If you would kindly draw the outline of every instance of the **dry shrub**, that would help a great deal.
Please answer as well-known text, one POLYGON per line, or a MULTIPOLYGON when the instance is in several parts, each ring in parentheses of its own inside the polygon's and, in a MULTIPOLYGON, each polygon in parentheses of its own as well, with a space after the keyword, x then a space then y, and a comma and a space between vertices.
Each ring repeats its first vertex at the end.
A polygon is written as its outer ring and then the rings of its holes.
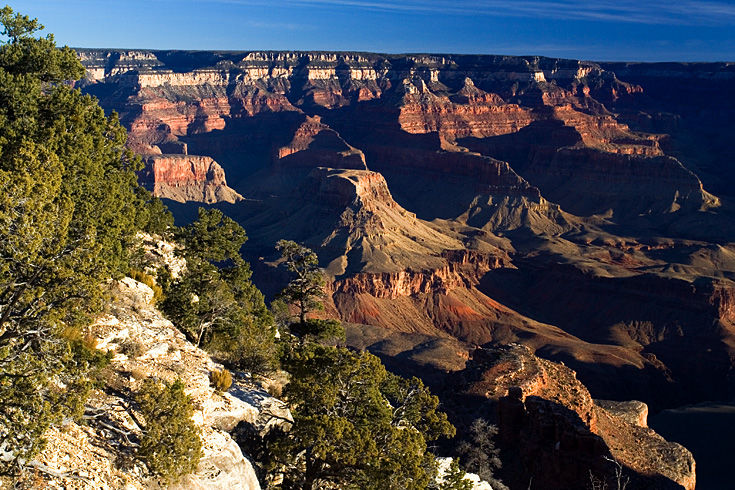
POLYGON ((71 326, 65 326, 59 333, 59 337, 71 343, 76 343, 89 350, 93 351, 97 349, 97 340, 91 332, 84 333, 80 328, 71 326))
POLYGON ((133 379, 137 381, 141 380, 146 379, 150 376, 149 375, 147 371, 141 368, 137 367, 135 367, 130 371, 130 375, 133 379))
POLYGON ((274 384, 268 384, 266 388, 266 392, 271 396, 277 399, 281 399, 282 395, 283 387, 281 384, 277 383, 272 383, 274 384))
POLYGON ((155 278, 145 272, 135 269, 131 269, 128 274, 129 277, 150 287, 153 291, 154 295, 150 303, 154 305, 156 304, 164 299, 163 291, 161 287, 156 282, 155 278))
POLYGON ((211 371, 209 376, 212 386, 219 392, 225 392, 231 387, 232 383, 232 378, 231 374, 228 370, 223 368, 222 370, 211 371))
POLYGON ((127 339, 120 343, 119 346, 118 351, 126 356, 130 359, 135 359, 143 353, 143 347, 139 342, 132 339, 127 339))

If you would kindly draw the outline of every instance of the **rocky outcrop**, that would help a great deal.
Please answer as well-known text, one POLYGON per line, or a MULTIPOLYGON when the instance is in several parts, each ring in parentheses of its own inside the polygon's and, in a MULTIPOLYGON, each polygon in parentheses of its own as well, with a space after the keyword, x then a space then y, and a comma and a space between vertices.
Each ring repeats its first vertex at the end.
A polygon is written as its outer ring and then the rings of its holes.
POLYGON ((621 470, 634 488, 683 488, 693 490, 695 486, 695 464, 691 453, 678 444, 668 442, 646 426, 640 415, 644 410, 636 403, 596 404, 585 387, 576 378, 576 373, 567 367, 537 358, 522 346, 514 345, 504 348, 475 350, 465 372, 459 374, 466 384, 468 392, 492 399, 497 409, 501 450, 517 456, 522 462, 524 472, 502 476, 509 483, 527 484, 529 475, 533 477, 533 488, 588 488, 591 476, 602 481, 614 478, 616 469, 621 470), (639 415, 629 421, 634 404, 639 415))
POLYGON ((224 171, 221 166, 210 157, 191 155, 152 155, 145 158, 145 168, 139 174, 139 181, 157 197, 169 199, 180 202, 186 202, 190 201, 207 203, 224 202, 233 203, 242 200, 241 196, 227 185, 224 171))
POLYGON ((403 296, 411 296, 433 292, 444 294, 455 288, 467 288, 477 284, 479 280, 487 271, 510 265, 510 258, 499 250, 495 255, 463 250, 452 250, 441 254, 447 263, 440 269, 420 271, 406 270, 395 273, 365 273, 334 282, 330 288, 333 294, 356 295, 366 294, 377 298, 394 299, 403 296))
POLYGON ((731 153, 731 136, 735 127, 734 104, 732 99, 722 95, 731 93, 735 84, 735 68, 733 63, 602 63, 605 69, 614 71, 618 76, 642 87, 643 93, 620 98, 609 106, 636 130, 668 133, 667 152, 679 159, 689 168, 697 172, 708 190, 719 196, 733 196, 733 191, 729 177, 733 171, 731 153))
MULTIPOLYGON (((356 271, 377 272, 399 272, 411 267, 437 267, 445 262, 438 256, 445 250, 462 248, 461 241, 437 231, 395 202, 382 175, 371 171, 317 167, 301 178, 300 184, 284 197, 265 201, 251 219, 243 220, 246 228, 255 231, 250 234, 251 243, 274 243, 285 236, 314 247, 325 262, 327 273, 336 278, 356 271)), ((285 172, 301 172, 301 167, 283 167, 277 177, 282 178, 285 172)))
POLYGON ((339 134, 321 122, 319 115, 314 117, 307 117, 305 122, 298 127, 291 142, 287 145, 278 149, 275 159, 276 167, 294 165, 312 167, 324 167, 344 169, 367 170, 364 154, 359 150, 346 143, 339 134))
POLYGON ((619 418, 632 425, 644 428, 648 427, 648 407, 645 403, 635 400, 622 402, 609 400, 595 400, 595 404, 605 410, 611 417, 619 418))
POLYGON ((114 354, 105 389, 94 391, 88 402, 85 425, 70 422, 60 429, 50 429, 46 435, 48 445, 36 460, 48 469, 68 476, 47 483, 69 489, 144 489, 156 484, 154 479, 140 462, 132 458, 129 441, 138 438, 140 429, 127 413, 132 405, 130 398, 145 378, 152 377, 171 382, 178 378, 182 380, 195 408, 193 420, 201 429, 203 455, 196 472, 166 487, 174 489, 219 490, 232 489, 259 490, 260 486, 252 465, 228 432, 242 421, 257 425, 264 417, 261 413, 276 411, 284 419, 291 417, 283 403, 272 398, 247 377, 238 378, 229 393, 218 393, 210 384, 208 372, 222 367, 212 361, 207 354, 191 345, 178 330, 156 310, 148 304, 153 294, 149 287, 126 277, 123 281, 110 283, 113 297, 109 314, 98 319, 90 328, 90 334, 96 341, 98 348, 114 354))
POLYGON ((674 158, 665 156, 645 156, 613 153, 590 148, 562 148, 552 152, 538 151, 525 169, 523 173, 543 191, 552 201, 560 203, 569 212, 584 216, 598 214, 622 221, 643 215, 658 215, 676 212, 683 208, 696 211, 711 209, 719 206, 719 199, 704 191, 700 179, 674 158))
POLYGON ((702 265, 715 260, 725 268, 731 268, 727 259, 703 259, 712 256, 730 256, 729 248, 707 247, 704 251, 690 242, 668 240, 657 246, 653 243, 643 246, 652 250, 651 257, 691 256, 689 260, 678 259, 676 264, 657 262, 628 244, 615 247, 618 252, 599 251, 580 262, 552 263, 544 257, 514 258, 515 269, 499 275, 494 271, 484 277, 480 290, 513 308, 529 307, 538 318, 590 343, 610 343, 610 339, 643 355, 650 368, 636 374, 622 370, 614 376, 602 376, 589 361, 578 356, 556 358, 577 370, 581 379, 595 393, 606 396, 639 398, 656 408, 730 392, 729 344, 733 334, 731 300, 734 287, 731 281, 719 276, 718 270, 702 265), (504 294, 500 285, 510 282, 524 285, 511 295, 504 294), (682 349, 690 351, 689 355, 681 356, 682 349), (627 381, 615 386, 622 378, 627 381))

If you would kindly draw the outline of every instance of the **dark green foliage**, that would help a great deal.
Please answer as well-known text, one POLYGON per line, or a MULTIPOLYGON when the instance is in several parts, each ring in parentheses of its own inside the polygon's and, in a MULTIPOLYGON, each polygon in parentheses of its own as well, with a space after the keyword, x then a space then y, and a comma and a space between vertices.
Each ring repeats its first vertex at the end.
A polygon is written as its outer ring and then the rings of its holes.
POLYGON ((280 240, 275 247, 281 252, 286 268, 292 273, 294 277, 279 295, 280 299, 297 306, 299 310, 299 323, 303 325, 306 321, 306 314, 315 310, 322 310, 324 307, 321 300, 325 295, 323 288, 325 283, 322 273, 318 266, 318 259, 316 254, 308 248, 289 240, 280 240))
POLYGON ((90 382, 89 367, 102 361, 87 347, 68 335, 69 329, 79 329, 102 307, 101 281, 111 276, 120 276, 127 270, 128 249, 139 226, 146 223, 146 203, 138 189, 134 170, 140 167, 140 161, 124 148, 126 136, 115 115, 107 119, 96 101, 63 82, 80 78, 85 72, 71 48, 56 48, 52 35, 40 39, 33 36, 42 25, 5 7, 0 12, 3 40, 0 47, 0 446, 14 455, 11 461, 0 462, 0 469, 8 471, 33 457, 44 444, 40 436, 50 425, 80 413, 90 382))
POLYGON ((139 187, 139 191, 142 195, 147 204, 145 209, 146 215, 144 216, 142 230, 150 234, 158 235, 166 238, 174 227, 174 219, 172 214, 163 203, 160 199, 149 194, 143 187, 139 187))
POLYGON ((159 281, 163 287, 165 298, 159 305, 162 310, 187 336, 194 343, 201 346, 228 364, 237 368, 260 372, 272 369, 276 361, 275 332, 272 317, 265 305, 262 293, 252 284, 250 266, 241 258, 239 251, 246 238, 244 230, 236 223, 216 209, 210 210, 200 209, 198 221, 178 230, 175 234, 183 246, 182 252, 187 262, 186 272, 178 279, 174 280, 163 270, 159 275, 159 281))
POLYGON ((294 323, 290 325, 290 332, 300 338, 302 342, 310 342, 329 343, 333 344, 345 340, 345 332, 339 321, 335 320, 307 319, 302 323, 294 323))
POLYGON ((289 433, 272 445, 273 457, 271 468, 286 467, 282 488, 296 489, 337 488, 369 490, 424 490, 435 473, 434 459, 427 449, 427 442, 442 436, 454 436, 454 428, 447 422, 446 415, 437 411, 438 400, 429 393, 419 380, 403 380, 388 373, 377 357, 367 353, 355 353, 343 348, 327 347, 315 344, 300 344, 287 351, 283 365, 291 373, 291 380, 284 390, 284 396, 289 400, 294 418, 294 424, 289 433))
POLYGON ((473 483, 469 480, 465 479, 465 472, 460 468, 458 460, 455 457, 451 462, 449 470, 445 474, 442 483, 438 484, 437 490, 473 490, 473 483))
POLYGON ((169 481, 176 480, 181 476, 195 471, 201 457, 201 447, 200 430, 191 419, 193 412, 190 397, 184 393, 184 384, 178 379, 172 384, 160 382, 149 378, 144 381, 142 386, 136 395, 136 400, 145 423, 143 434, 139 446, 136 451, 136 456, 144 462, 151 472, 169 481))
POLYGON ((186 258, 195 258, 206 261, 213 262, 235 261, 242 260, 240 256, 240 249, 247 239, 245 232, 241 226, 218 210, 199 208, 197 220, 189 225, 178 229, 175 233, 176 238, 186 245, 184 253, 186 258))

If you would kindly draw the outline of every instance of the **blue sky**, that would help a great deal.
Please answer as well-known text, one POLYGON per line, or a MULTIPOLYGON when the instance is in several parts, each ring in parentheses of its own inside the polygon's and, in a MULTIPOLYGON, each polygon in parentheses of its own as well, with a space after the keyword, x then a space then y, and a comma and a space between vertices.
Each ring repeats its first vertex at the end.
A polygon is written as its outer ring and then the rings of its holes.
POLYGON ((538 55, 593 60, 663 61, 735 61, 735 1, 665 0, 507 0, 407 0, 399 1, 365 0, 16 0, 9 5, 16 11, 37 18, 55 35, 58 44, 80 47, 225 50, 347 50, 389 53, 421 52, 538 55))

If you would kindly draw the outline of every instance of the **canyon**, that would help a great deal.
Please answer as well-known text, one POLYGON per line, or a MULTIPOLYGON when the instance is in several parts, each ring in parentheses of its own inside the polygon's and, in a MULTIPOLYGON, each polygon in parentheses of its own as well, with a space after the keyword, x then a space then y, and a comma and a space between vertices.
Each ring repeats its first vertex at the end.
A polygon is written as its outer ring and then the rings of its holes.
MULTIPOLYGON (((497 405, 514 384, 491 390, 468 375, 490 378, 495 361, 479 361, 480 352, 515 344, 508 356, 539 366, 546 388, 522 389, 528 416, 553 409, 543 405, 566 390, 548 380, 550 371, 567 380, 576 371, 574 385, 585 406, 571 408, 585 423, 586 458, 612 457, 645 480, 656 464, 611 443, 621 423, 591 399, 643 401, 654 411, 690 403, 731 400, 735 394, 735 225, 730 137, 735 129, 735 63, 603 63, 535 57, 307 52, 205 52, 118 50, 78 50, 88 76, 78 84, 108 111, 117 111, 129 132, 128 146, 145 159, 140 181, 169 205, 181 223, 193 218, 199 205, 216 206, 244 226, 249 238, 242 252, 252 264, 255 282, 271 298, 285 283, 277 267, 276 241, 283 238, 300 242, 317 252, 328 279, 325 315, 347 322, 348 343, 375 352, 396 372, 420 375, 446 399, 471 396, 473 406, 497 405), (448 383, 456 375, 464 382, 448 383)), ((659 463, 658 478, 693 489, 693 466, 679 450, 674 471, 659 463)), ((560 463, 551 442, 533 473, 538 475, 560 463)), ((517 429, 528 442, 545 431, 542 421, 517 429)), ((570 485, 582 486, 586 473, 582 467, 569 469, 570 485)), ((533 488, 554 488, 538 477, 533 488)))

